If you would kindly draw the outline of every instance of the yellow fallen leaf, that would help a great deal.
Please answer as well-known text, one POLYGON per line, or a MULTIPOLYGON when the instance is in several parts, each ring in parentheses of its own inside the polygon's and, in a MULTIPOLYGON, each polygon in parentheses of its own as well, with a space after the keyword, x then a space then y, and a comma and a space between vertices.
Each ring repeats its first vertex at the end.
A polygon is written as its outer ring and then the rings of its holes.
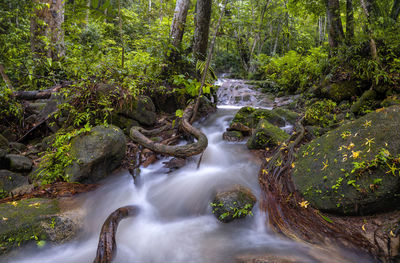
POLYGON ((7 221, 8 219, 9 218, 2 217, 3 222, 4 221, 7 221))
POLYGON ((29 207, 33 207, 38 208, 40 205, 40 203, 38 202, 30 204, 29 203, 29 207))
POLYGON ((357 158, 358 158, 360 153, 362 152, 360 151, 352 151, 352 158, 356 159, 357 158))
POLYGON ((9 204, 13 205, 15 207, 19 204, 15 201, 14 201, 9 204))
POLYGON ((366 232, 365 224, 363 224, 362 227, 361 227, 364 232, 366 232))
POLYGON ((390 232, 390 234, 393 238, 394 237, 396 236, 393 231, 392 229, 390 232))
POLYGON ((269 162, 271 158, 265 158, 266 161, 269 162))
POLYGON ((263 174, 267 174, 268 176, 268 171, 264 169, 262 171, 263 174))
POLYGON ((309 202, 307 201, 303 201, 298 204, 303 208, 307 208, 309 204, 309 202))
POLYGON ((292 163, 291 167, 294 168, 295 167, 295 163, 292 163))

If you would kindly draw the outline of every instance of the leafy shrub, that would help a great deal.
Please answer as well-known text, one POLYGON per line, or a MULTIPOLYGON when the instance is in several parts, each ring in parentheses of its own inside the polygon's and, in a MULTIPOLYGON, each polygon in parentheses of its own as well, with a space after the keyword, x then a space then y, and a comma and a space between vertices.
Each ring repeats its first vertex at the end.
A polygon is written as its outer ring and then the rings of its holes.
POLYGON ((4 85, 0 85, 0 123, 4 123, 8 122, 19 121, 21 120, 23 111, 22 105, 15 100, 12 96, 12 92, 9 88, 4 85))
POLYGON ((306 107, 305 116, 305 120, 308 124, 312 125, 316 125, 324 127, 330 126, 336 122, 336 116, 335 111, 336 107, 336 103, 330 100, 324 100, 320 101, 317 101, 306 107))
MULTIPOLYGON (((327 53, 320 47, 316 48, 313 48, 308 51, 307 55, 303 55, 293 50, 288 52, 283 57, 275 57, 271 58, 267 65, 264 66, 265 76, 274 81, 280 86, 282 90, 291 93, 303 91, 314 84, 315 82, 319 80, 322 74, 328 58, 327 53)), ((265 57, 264 60, 268 61, 265 57)))

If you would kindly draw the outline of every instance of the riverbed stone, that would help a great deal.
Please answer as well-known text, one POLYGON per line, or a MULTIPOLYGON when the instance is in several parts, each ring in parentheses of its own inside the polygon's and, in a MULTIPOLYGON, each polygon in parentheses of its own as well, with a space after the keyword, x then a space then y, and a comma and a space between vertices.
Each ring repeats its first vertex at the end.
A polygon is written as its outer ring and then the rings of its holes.
POLYGON ((70 219, 59 214, 60 210, 58 201, 54 199, 34 198, 0 204, 0 255, 5 254, 24 245, 31 243, 43 244, 46 242, 50 242, 58 244, 68 241, 75 237, 78 231, 77 225, 70 219))
POLYGON ((274 147, 285 141, 289 138, 289 135, 284 131, 278 127, 273 125, 266 120, 260 121, 255 130, 247 142, 247 147, 250 149, 264 149, 267 147, 274 147))
POLYGON ((18 172, 27 172, 31 171, 33 164, 32 160, 27 157, 21 155, 13 154, 9 154, 5 156, 7 157, 5 158, 9 160, 9 168, 11 171, 18 172))
POLYGON ((0 149, 8 149, 9 147, 9 142, 1 133, 0 135, 0 149))
POLYGON ((223 191, 218 192, 215 197, 212 203, 210 204, 213 210, 213 213, 218 220, 224 223, 228 223, 234 220, 238 219, 243 218, 250 214, 253 207, 257 200, 255 196, 249 188, 239 185, 235 185, 233 188, 223 191))
POLYGON ((224 140, 231 142, 238 142, 243 140, 244 138, 242 132, 238 131, 227 131, 223 133, 223 140, 224 140))
POLYGON ((16 142, 12 142, 10 143, 9 144, 10 149, 11 147, 12 152, 23 153, 21 152, 27 151, 27 147, 24 144, 16 142))
POLYGON ((287 122, 293 125, 296 121, 299 116, 299 114, 293 111, 279 107, 272 110, 272 111, 281 117, 287 122))
POLYGON ((272 124, 279 126, 284 126, 285 124, 285 120, 275 112, 271 110, 265 109, 257 109, 250 107, 242 107, 235 115, 233 121, 232 119, 232 124, 237 122, 242 124, 251 128, 256 128, 260 120, 266 120, 270 122, 272 124))
POLYGON ((398 161, 400 150, 400 106, 393 106, 385 109, 380 109, 356 120, 343 125, 336 129, 328 132, 322 136, 301 147, 298 152, 298 159, 295 164, 295 168, 292 176, 295 186, 308 201, 316 208, 324 211, 341 214, 369 214, 398 208, 400 204, 400 165, 398 161))
POLYGON ((2 194, 7 194, 11 192, 12 192, 19 187, 29 184, 27 176, 23 176, 12 172, 8 170, 0 170, 0 198, 2 194))
POLYGON ((92 129, 89 134, 81 135, 72 139, 70 154, 72 159, 74 160, 72 165, 66 168, 65 174, 72 182, 91 183, 95 183, 109 175, 112 171, 120 165, 125 155, 126 145, 126 139, 124 134, 120 128, 112 125, 108 127, 102 126, 97 126, 92 129))

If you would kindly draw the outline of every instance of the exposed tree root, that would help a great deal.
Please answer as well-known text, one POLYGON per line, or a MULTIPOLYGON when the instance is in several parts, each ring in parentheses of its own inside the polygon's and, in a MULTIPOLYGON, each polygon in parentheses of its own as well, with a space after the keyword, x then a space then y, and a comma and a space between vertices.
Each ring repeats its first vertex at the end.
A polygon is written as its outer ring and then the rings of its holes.
POLYGON ((124 218, 129 217, 136 216, 140 209, 136 206, 127 206, 119 208, 109 215, 102 227, 99 239, 98 247, 96 257, 92 263, 108 263, 112 262, 116 252, 117 248, 116 244, 115 237, 119 222, 124 218))
POLYGON ((304 137, 305 130, 302 124, 303 118, 296 123, 296 131, 286 143, 281 145, 272 155, 264 161, 260 171, 259 179, 263 192, 263 197, 261 203, 262 208, 268 213, 269 219, 269 223, 275 231, 293 239, 301 240, 312 243, 326 244, 331 243, 351 249, 358 250, 363 250, 376 258, 379 250, 376 245, 370 242, 357 230, 346 227, 346 225, 334 222, 317 210, 307 206, 303 199, 295 189, 291 176, 292 165, 295 159, 295 152, 304 137))
MULTIPOLYGON (((132 127, 130 131, 130 136, 133 141, 155 152, 159 153, 173 156, 183 158, 199 154, 203 152, 206 148, 208 144, 207 137, 199 130, 193 127, 189 122, 191 117, 193 113, 194 104, 192 102, 184 111, 180 126, 182 130, 194 136, 198 140, 196 142, 181 146, 172 146, 154 142, 145 135, 150 136, 156 134, 156 132, 146 130, 140 127, 132 127)), ((155 131, 160 132, 158 129, 155 131)))

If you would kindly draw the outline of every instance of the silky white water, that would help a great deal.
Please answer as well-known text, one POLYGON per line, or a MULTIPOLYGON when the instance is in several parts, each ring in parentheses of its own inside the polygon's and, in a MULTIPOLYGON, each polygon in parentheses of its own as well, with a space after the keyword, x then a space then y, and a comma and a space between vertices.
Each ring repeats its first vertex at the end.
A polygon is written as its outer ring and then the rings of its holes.
POLYGON ((169 174, 162 164, 169 159, 161 160, 147 168, 142 168, 140 177, 135 185, 129 172, 122 172, 107 179, 98 190, 79 196, 79 210, 85 213, 84 229, 76 241, 52 247, 26 249, 6 261, 9 262, 25 262, 56 263, 68 262, 81 263, 92 262, 95 256, 101 227, 107 216, 117 208, 127 205, 136 205, 140 207, 139 216, 122 220, 119 226, 116 239, 118 251, 114 262, 157 263, 161 262, 182 263, 205 263, 234 262, 237 256, 245 254, 263 254, 291 256, 302 262, 367 262, 363 258, 347 252, 332 252, 314 248, 282 238, 270 232, 266 223, 267 217, 259 208, 258 201, 253 210, 254 215, 228 224, 220 223, 213 215, 209 205, 217 189, 223 189, 239 184, 249 187, 257 197, 261 195, 257 177, 260 165, 243 143, 230 143, 222 140, 222 135, 237 109, 225 106, 199 125, 208 138, 209 144, 202 159, 200 169, 196 169, 199 157, 191 158, 186 166, 169 174))

